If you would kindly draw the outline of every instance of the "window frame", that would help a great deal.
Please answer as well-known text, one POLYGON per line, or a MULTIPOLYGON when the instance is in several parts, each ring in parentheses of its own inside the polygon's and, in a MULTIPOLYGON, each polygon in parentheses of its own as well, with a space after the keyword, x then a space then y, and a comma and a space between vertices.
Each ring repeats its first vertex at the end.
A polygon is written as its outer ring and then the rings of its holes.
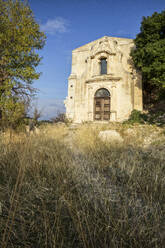
POLYGON ((99 63, 100 61, 100 75, 107 75, 107 59, 106 57, 101 57, 99 63), (104 60, 106 63, 104 65, 103 62, 104 60))

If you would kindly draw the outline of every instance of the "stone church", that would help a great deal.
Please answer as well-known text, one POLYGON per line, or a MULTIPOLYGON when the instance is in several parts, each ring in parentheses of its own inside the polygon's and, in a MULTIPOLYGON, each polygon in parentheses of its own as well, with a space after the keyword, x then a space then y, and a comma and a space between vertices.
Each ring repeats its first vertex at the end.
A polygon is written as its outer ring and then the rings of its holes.
POLYGON ((133 109, 142 110, 142 88, 141 75, 135 70, 130 56, 130 52, 135 46, 132 39, 109 37, 105 36, 95 41, 91 42, 72 51, 72 68, 68 83, 68 95, 65 101, 66 111, 67 118, 71 119, 74 123, 80 123, 84 121, 93 121, 97 122, 106 121, 123 121, 127 119, 133 109))

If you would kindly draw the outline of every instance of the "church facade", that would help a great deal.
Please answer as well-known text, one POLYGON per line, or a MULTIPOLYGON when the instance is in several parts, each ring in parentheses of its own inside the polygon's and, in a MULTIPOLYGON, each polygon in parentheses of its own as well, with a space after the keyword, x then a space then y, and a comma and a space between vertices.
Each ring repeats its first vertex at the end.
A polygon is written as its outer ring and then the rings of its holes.
POLYGON ((109 37, 106 36, 87 44, 72 51, 72 66, 71 73, 68 80, 68 95, 65 101, 66 111, 66 117, 76 123, 80 123, 86 121, 93 121, 97 122, 108 121, 123 121, 127 119, 133 109, 142 110, 142 82, 140 73, 137 72, 134 67, 130 55, 130 51, 135 47, 132 39, 109 37))

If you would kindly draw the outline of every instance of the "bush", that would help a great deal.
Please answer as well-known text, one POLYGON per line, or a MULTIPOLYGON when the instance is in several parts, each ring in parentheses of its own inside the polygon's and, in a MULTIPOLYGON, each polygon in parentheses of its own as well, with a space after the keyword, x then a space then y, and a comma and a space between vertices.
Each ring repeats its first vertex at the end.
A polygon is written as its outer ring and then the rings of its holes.
POLYGON ((146 122, 147 120, 147 115, 142 113, 143 112, 134 109, 131 113, 131 114, 128 120, 123 123, 129 123, 131 124, 136 123, 140 123, 142 124, 146 122))
POLYGON ((52 118, 51 119, 52 122, 56 123, 61 122, 67 124, 70 122, 66 116, 66 114, 64 113, 58 113, 58 115, 56 117, 52 118))

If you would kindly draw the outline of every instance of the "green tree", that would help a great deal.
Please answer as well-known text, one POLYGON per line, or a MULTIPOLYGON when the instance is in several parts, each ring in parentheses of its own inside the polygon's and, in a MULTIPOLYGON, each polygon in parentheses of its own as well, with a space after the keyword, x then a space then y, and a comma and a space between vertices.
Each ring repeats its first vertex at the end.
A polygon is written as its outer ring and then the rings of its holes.
POLYGON ((7 120, 8 123, 16 121, 13 118, 21 118, 25 113, 25 109, 29 101, 36 91, 33 86, 33 80, 39 79, 40 73, 36 72, 36 68, 40 62, 41 58, 37 53, 36 50, 42 49, 45 43, 45 37, 44 33, 40 31, 40 28, 33 15, 32 11, 29 6, 27 2, 23 2, 20 0, 0 0, 0 120, 7 120))
POLYGON ((165 92, 165 10, 160 13, 155 12, 152 16, 143 17, 141 24, 140 33, 136 37, 134 41, 137 48, 130 53, 132 57, 136 68, 142 72, 143 86, 143 90, 151 96, 153 92, 154 98, 158 97, 165 92))

